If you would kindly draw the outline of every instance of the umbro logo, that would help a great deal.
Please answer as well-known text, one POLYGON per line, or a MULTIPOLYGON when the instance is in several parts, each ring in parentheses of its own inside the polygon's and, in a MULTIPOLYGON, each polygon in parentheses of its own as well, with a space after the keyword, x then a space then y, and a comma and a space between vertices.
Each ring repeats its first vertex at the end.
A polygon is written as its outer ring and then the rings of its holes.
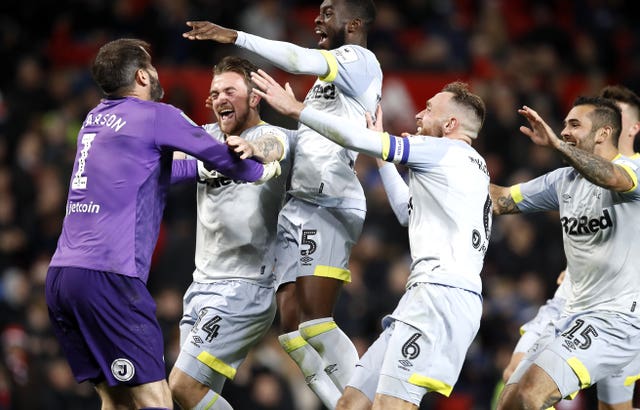
POLYGON ((305 377, 305 381, 307 385, 311 384, 314 380, 316 376, 316 374, 315 373, 305 377))
POLYGON ((407 367, 412 367, 413 365, 411 361, 402 359, 404 360, 399 360, 399 362, 402 366, 407 367))
POLYGON ((300 260, 301 261, 303 265, 310 265, 310 262, 314 261, 312 260, 314 259, 308 256, 303 256, 305 257, 301 257, 300 260))
POLYGON ((326 366, 324 370, 329 376, 338 370, 338 368, 337 364, 333 364, 326 366))
POLYGON ((193 344, 198 347, 204 342, 202 338, 200 336, 196 335, 192 337, 192 344, 193 344))
POLYGON ((571 195, 564 193, 566 194, 562 194, 562 201, 566 203, 570 201, 572 197, 571 195))

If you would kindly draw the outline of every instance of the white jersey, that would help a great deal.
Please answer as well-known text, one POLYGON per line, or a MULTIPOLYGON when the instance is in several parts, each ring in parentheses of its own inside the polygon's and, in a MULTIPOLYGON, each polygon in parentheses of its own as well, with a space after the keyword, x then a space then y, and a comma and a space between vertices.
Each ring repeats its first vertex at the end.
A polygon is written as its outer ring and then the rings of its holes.
MULTIPOLYGON (((324 138, 308 127, 301 123, 298 133, 298 142, 295 149, 291 180, 290 195, 325 207, 367 209, 363 190, 353 169, 358 154, 324 138)), ((339 116, 341 121, 351 121, 366 126, 365 112, 375 113, 377 105, 381 98, 382 74, 379 63, 371 51, 356 45, 346 45, 337 49, 323 52, 330 68, 329 74, 317 80, 305 98, 305 104, 319 110, 339 116)))
POLYGON ((462 141, 442 138, 412 136, 395 141, 403 141, 408 154, 406 164, 409 168, 409 188, 410 192, 409 207, 409 236, 412 259, 412 267, 407 286, 417 282, 437 283, 466 289, 481 294, 480 274, 490 235, 492 218, 492 207, 488 189, 489 185, 489 175, 485 161, 470 145, 462 141))
POLYGON ((462 141, 445 138, 414 136, 403 138, 390 136, 388 153, 383 159, 406 165, 409 169, 409 237, 412 260, 411 272, 407 286, 417 282, 436 283, 465 289, 480 294, 482 288, 480 274, 489 240, 492 220, 492 207, 488 189, 489 177, 485 161, 472 146, 462 141))
POLYGON ((640 167, 626 157, 618 156, 613 162, 623 166, 636 182, 630 192, 619 193, 598 186, 590 182, 574 169, 567 167, 553 171, 526 183, 511 187, 511 194, 521 212, 559 210, 565 252, 567 259, 572 294, 565 304, 565 314, 597 310, 608 310, 637 316, 640 308, 637 303, 640 299, 640 230, 638 226, 640 215, 640 189, 636 186, 640 167))
MULTIPOLYGON (((285 130, 263 123, 244 131, 240 136, 250 142, 267 133, 274 135, 282 140, 285 150, 285 156, 281 162, 282 175, 259 185, 232 180, 220 174, 214 178, 205 180, 198 177, 197 196, 197 222, 194 282, 206 283, 222 279, 245 279, 272 287, 274 280, 273 266, 275 261, 274 250, 278 213, 282 206, 284 200, 286 177, 290 167, 289 136, 285 130)), ((224 141, 225 137, 217 124, 208 124, 203 127, 217 140, 224 141)))

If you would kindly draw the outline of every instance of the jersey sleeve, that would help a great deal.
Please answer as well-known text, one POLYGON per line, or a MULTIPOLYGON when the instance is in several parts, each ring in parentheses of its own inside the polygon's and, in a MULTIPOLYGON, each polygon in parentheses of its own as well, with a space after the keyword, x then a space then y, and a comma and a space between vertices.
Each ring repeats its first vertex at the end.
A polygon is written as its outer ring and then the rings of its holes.
POLYGON ((527 182, 511 186, 510 190, 511 195, 519 210, 524 213, 541 211, 558 210, 559 204, 557 185, 562 178, 571 170, 565 167, 550 172, 527 182))
POLYGON ((269 125, 262 127, 260 137, 273 137, 279 142, 283 149, 282 156, 277 161, 282 161, 290 156, 290 145, 288 141, 288 135, 281 128, 274 126, 269 125))
POLYGON ((414 170, 419 171, 426 172, 435 164, 439 163, 444 155, 446 155, 451 146, 446 139, 427 136, 417 136, 403 137, 387 134, 382 137, 382 159, 389 162, 405 165, 414 170))
POLYGON ((325 137, 346 148, 394 163, 406 165, 412 168, 422 166, 424 158, 411 152, 413 144, 419 144, 424 141, 416 137, 398 137, 387 133, 370 130, 355 122, 345 120, 335 115, 321 111, 309 106, 305 106, 300 115, 299 121, 325 137))
POLYGON ((321 80, 334 83, 346 94, 353 97, 361 95, 371 86, 373 79, 381 83, 382 79, 382 75, 379 63, 372 52, 360 46, 354 45, 344 45, 342 47, 328 51, 324 50, 320 50, 327 62, 330 71, 325 75, 319 77, 321 80))
POLYGON ((394 164, 385 164, 383 167, 379 168, 379 172, 383 185, 388 197, 391 207, 399 222, 403 226, 408 226, 409 216, 408 205, 410 196, 408 186, 396 168, 394 164))
POLYGON ((239 30, 235 44, 240 47, 247 49, 259 55, 285 71, 296 74, 309 74, 319 76, 323 76, 330 72, 328 63, 320 50, 304 48, 287 42, 266 39, 261 37, 240 31, 239 30))
POLYGON ((626 197, 634 201, 640 200, 640 189, 638 189, 638 180, 640 168, 638 162, 626 157, 619 156, 614 159, 613 163, 620 166, 628 173, 631 178, 633 182, 633 187, 629 190, 621 194, 626 197))
POLYGON ((156 145, 162 149, 175 150, 184 152, 207 163, 212 167, 230 178, 252 182, 256 181, 261 177, 264 170, 262 164, 252 159, 242 160, 237 156, 225 145, 211 138, 204 128, 197 125, 181 111, 172 106, 164 104, 159 104, 156 113, 154 134, 156 145))
POLYGON ((178 160, 174 159, 172 163, 171 184, 175 184, 189 181, 193 181, 196 177, 197 173, 197 161, 194 159, 180 159, 178 160))

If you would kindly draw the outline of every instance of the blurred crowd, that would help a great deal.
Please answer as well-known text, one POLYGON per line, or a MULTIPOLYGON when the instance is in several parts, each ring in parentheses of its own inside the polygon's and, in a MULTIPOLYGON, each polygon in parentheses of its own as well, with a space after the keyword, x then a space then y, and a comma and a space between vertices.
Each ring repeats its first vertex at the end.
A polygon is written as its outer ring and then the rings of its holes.
MULTIPOLYGON (((11 0, 0 3, 0 132, 0 409, 97 409, 100 402, 89 383, 76 384, 50 330, 43 289, 46 270, 61 228, 77 133, 84 116, 99 100, 100 94, 91 79, 87 66, 98 48, 108 40, 120 37, 139 37, 151 42, 157 68, 209 69, 223 55, 239 53, 239 49, 182 39, 186 20, 204 19, 259 35, 313 47, 317 41, 312 28, 320 1, 270 0, 250 1, 186 0, 11 0)), ((575 95, 595 95, 603 85, 618 83, 640 92, 640 27, 635 20, 640 3, 632 0, 391 0, 377 2, 378 18, 368 43, 379 58, 386 77, 382 100, 386 129, 395 133, 415 130, 414 115, 434 90, 439 90, 451 76, 465 80, 486 100, 488 116, 482 134, 473 145, 486 157, 493 181, 507 186, 563 165, 551 151, 534 145, 517 130, 522 121, 515 110, 525 103, 537 110, 557 130, 575 95)), ((427 395, 421 409, 490 409, 495 387, 519 334, 518 329, 555 290, 555 280, 565 263, 557 214, 496 217, 482 276, 484 303, 482 326, 451 398, 427 395)), ((380 318, 394 308, 404 289, 409 263, 407 231, 397 224, 377 175, 374 161, 360 156, 357 173, 366 191, 369 209, 364 231, 350 258, 353 281, 343 290, 334 316, 362 353, 380 332, 380 318)), ((171 367, 178 352, 178 324, 181 314, 181 295, 191 280, 195 242, 195 187, 188 184, 171 190, 148 284, 158 304, 157 313, 165 333, 167 367, 171 367)), ((234 381, 225 385, 225 396, 236 409, 320 409, 320 404, 305 386, 299 371, 275 341, 275 330, 250 356, 234 381)), ((177 81, 165 99, 189 113, 194 107, 204 105, 177 81)), ((595 409, 590 390, 564 408, 595 409)), ((275 71, 257 58, 245 54, 259 65, 275 71)), ((278 116, 266 116, 278 125, 278 116)), ((210 84, 202 82, 205 94, 210 84)))

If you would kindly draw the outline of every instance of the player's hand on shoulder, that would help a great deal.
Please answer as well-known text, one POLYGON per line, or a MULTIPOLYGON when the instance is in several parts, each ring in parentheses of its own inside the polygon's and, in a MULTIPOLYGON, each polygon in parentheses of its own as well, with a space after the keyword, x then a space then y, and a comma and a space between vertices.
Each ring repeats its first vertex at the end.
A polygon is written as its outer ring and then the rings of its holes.
POLYGON ((234 43, 238 35, 236 30, 229 29, 207 21, 186 21, 187 26, 191 27, 191 31, 183 33, 183 37, 192 40, 210 40, 222 43, 234 43))
POLYGON ((241 137, 232 135, 227 137, 226 144, 242 159, 246 159, 254 156, 254 149, 253 145, 241 137))

